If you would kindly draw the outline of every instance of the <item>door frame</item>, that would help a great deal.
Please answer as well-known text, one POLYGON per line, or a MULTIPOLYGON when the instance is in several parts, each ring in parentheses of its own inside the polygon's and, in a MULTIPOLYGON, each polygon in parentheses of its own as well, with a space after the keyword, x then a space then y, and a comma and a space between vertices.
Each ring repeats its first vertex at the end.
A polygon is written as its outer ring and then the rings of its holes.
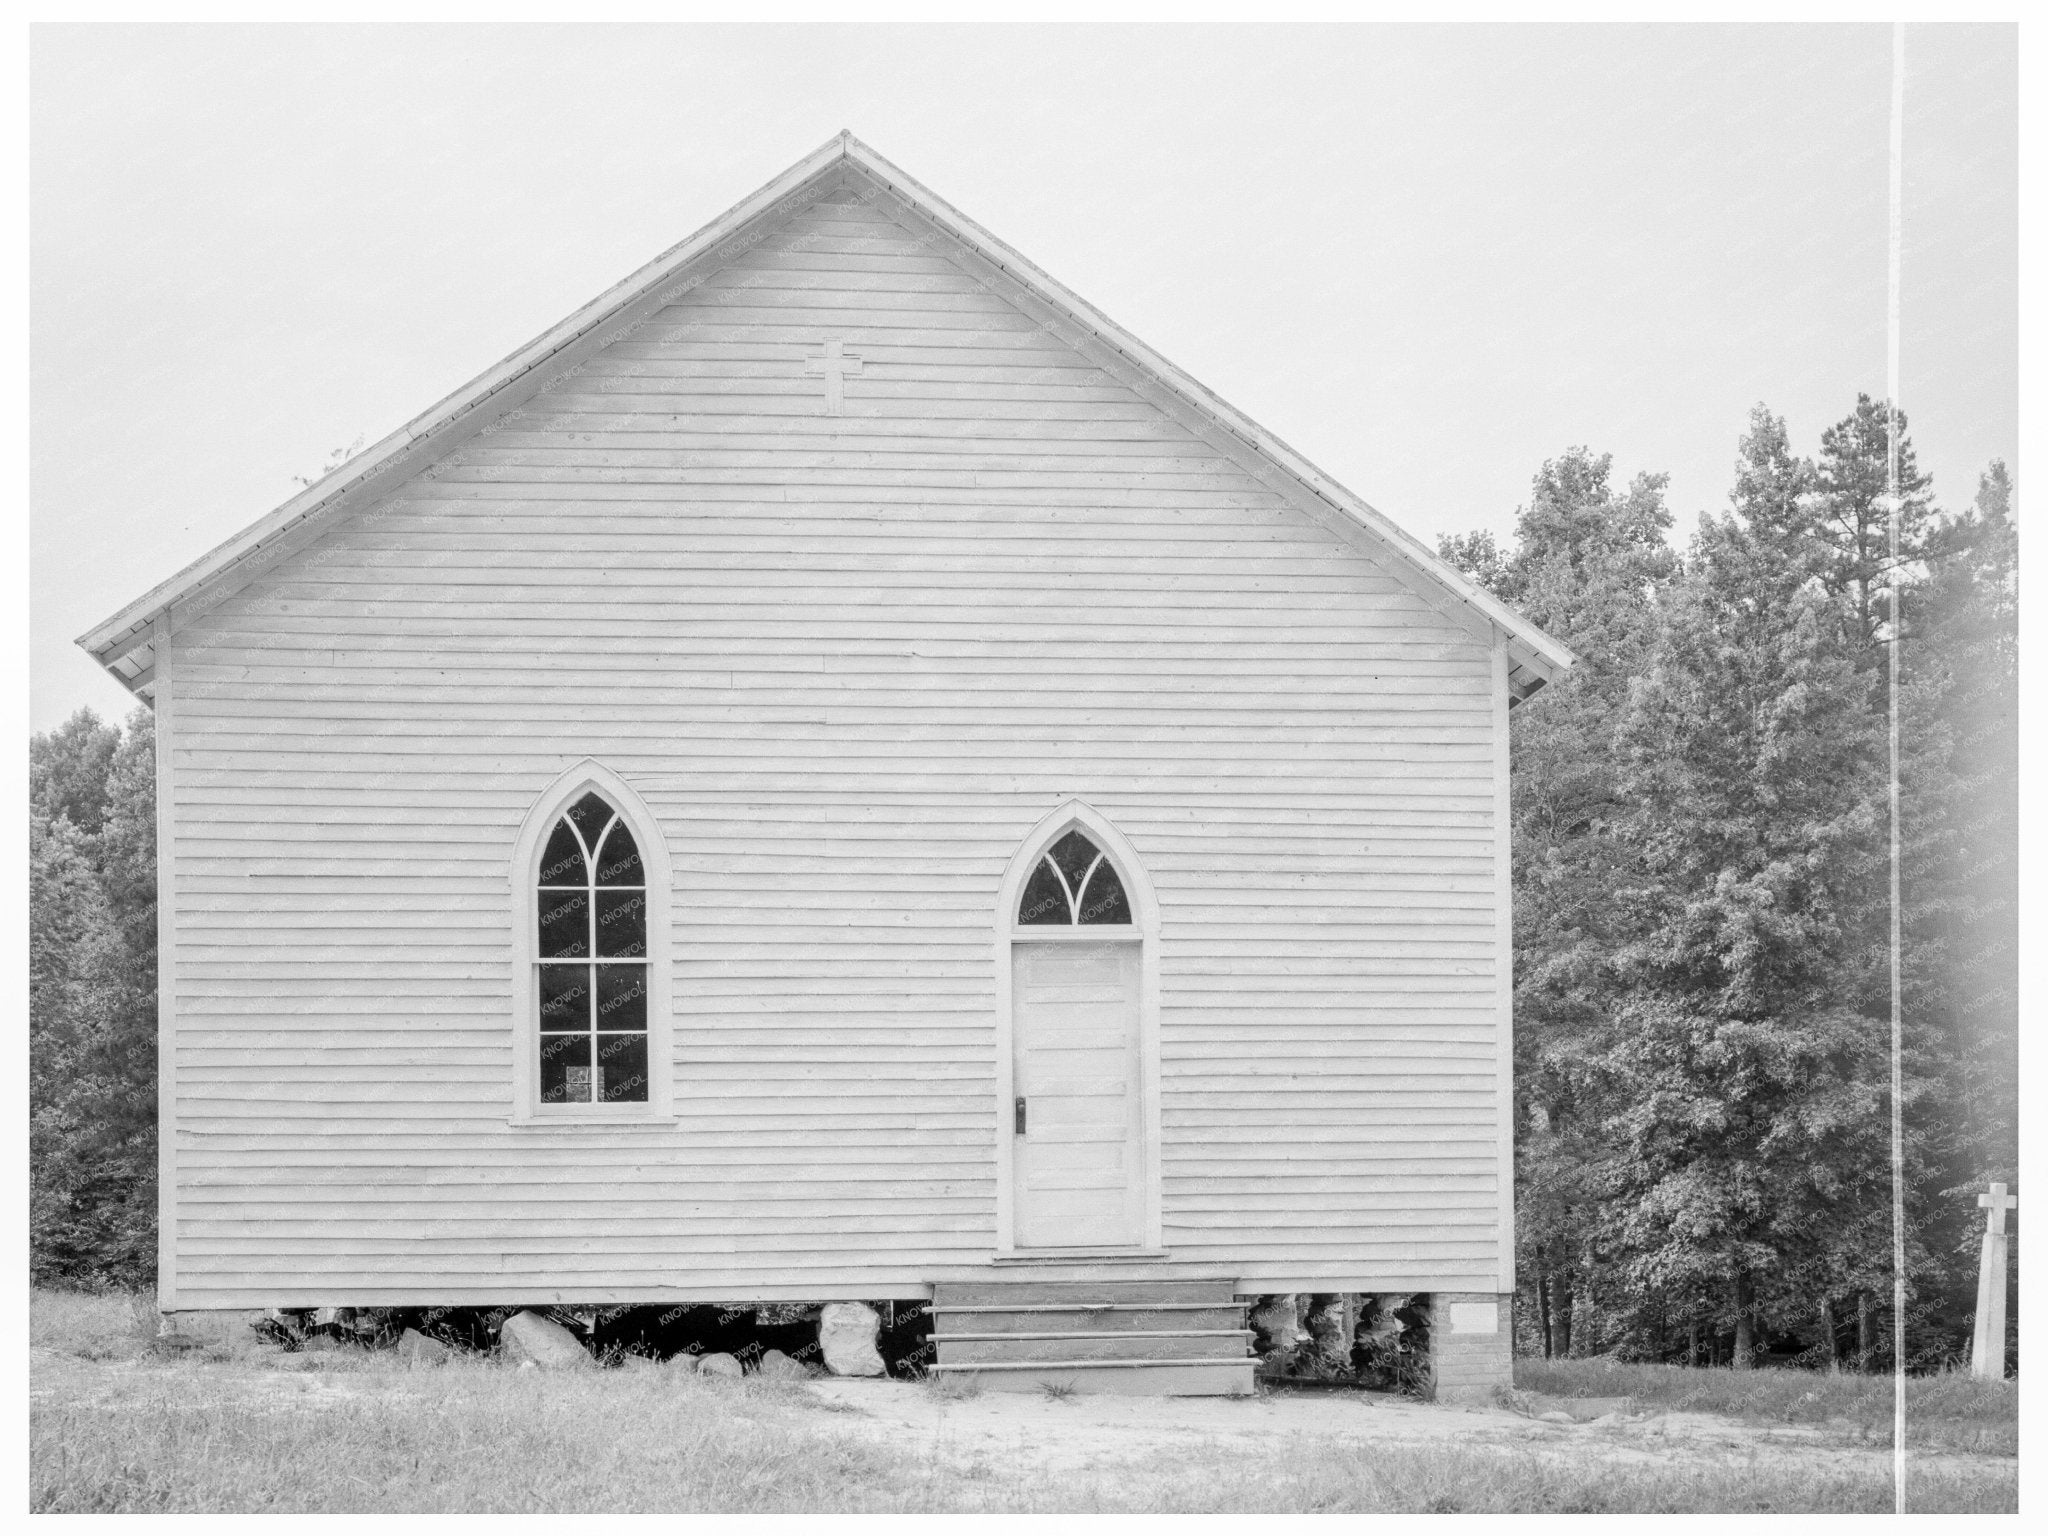
MULTIPOLYGON (((1078 1255, 1107 1252, 1155 1253, 1163 1251, 1160 1085, 1159 971, 1159 910, 1150 880, 1132 845, 1105 816, 1079 799, 1069 799, 1038 822, 1018 845, 998 889, 994 913, 996 1177, 996 1258, 1053 1256, 1069 1251, 1078 1255), (1132 1250, 1021 1248, 1016 1246, 1015 1142, 1013 1112, 1015 1069, 1013 945, 1017 942, 1047 942, 1053 930, 1018 929, 1014 918, 1027 880, 1046 849, 1069 830, 1082 830, 1115 864, 1134 914, 1135 941, 1140 946, 1138 1040, 1141 1145, 1139 1161, 1143 1246, 1132 1250)), ((1106 932, 1074 929, 1075 938, 1056 938, 1050 942, 1081 942, 1080 936, 1117 943, 1106 932)))

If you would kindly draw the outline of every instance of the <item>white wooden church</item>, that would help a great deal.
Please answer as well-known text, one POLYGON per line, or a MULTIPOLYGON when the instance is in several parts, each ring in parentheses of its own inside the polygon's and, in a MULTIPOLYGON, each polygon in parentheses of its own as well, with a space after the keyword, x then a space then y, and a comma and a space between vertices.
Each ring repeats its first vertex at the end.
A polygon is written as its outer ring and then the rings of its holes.
POLYGON ((161 851, 161 1304, 164 1309, 936 1299, 942 1365, 986 1371, 1062 1365, 1156 1390, 1245 1390, 1241 1298, 1274 1291, 1430 1293, 1442 1386, 1505 1380, 1513 1244, 1507 715, 1572 658, 1381 515, 863 144, 844 134, 491 370, 81 638, 157 714, 161 851))

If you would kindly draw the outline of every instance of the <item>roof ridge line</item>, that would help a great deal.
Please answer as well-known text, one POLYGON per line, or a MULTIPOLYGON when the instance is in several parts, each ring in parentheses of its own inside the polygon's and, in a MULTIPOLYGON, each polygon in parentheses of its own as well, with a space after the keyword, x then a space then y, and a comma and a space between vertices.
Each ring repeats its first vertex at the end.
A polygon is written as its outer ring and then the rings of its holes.
POLYGON ((1469 604, 1494 623, 1565 667, 1578 659, 1571 649, 1480 587, 1390 516, 1372 506, 1286 441, 1236 407, 984 227, 865 144, 853 138, 849 158, 967 243, 994 247, 979 253, 1051 304, 1068 312, 1084 329, 1172 390, 1330 506, 1416 563, 1451 594, 1469 604))
POLYGON ((106 647, 144 628, 193 589, 254 554, 256 550, 354 490, 358 484, 391 465, 416 445, 466 417, 504 388, 525 377, 641 297, 681 267, 846 158, 851 135, 842 131, 684 238, 652 258, 553 325, 304 488, 249 525, 209 549, 80 636, 74 642, 97 656, 106 647))
POLYGON ((179 602, 275 546, 277 539, 345 500, 374 477, 402 470, 406 457, 476 414, 506 390, 535 376, 550 360, 605 328, 692 263, 706 258, 839 165, 850 163, 1096 341, 1121 357, 1327 507, 1413 565, 1447 596, 1462 602, 1534 655, 1560 667, 1576 661, 1570 649, 1477 585, 1400 524, 1365 501, 1277 435, 1254 420, 843 127, 834 137, 476 377, 90 629, 76 641, 109 667, 137 646, 110 649, 143 632, 179 602))

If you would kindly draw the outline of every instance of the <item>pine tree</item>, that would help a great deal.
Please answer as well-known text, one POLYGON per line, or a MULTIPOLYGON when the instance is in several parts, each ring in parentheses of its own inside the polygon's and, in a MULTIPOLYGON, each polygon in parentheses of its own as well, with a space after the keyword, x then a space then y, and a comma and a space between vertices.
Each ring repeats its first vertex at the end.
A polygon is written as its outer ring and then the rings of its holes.
POLYGON ((1577 652, 1581 661, 1547 689, 1539 704, 1512 716, 1519 1267, 1536 1288, 1532 1298, 1551 1353, 1573 1352, 1577 1290, 1597 1266, 1606 1173, 1599 1114, 1586 1093, 1586 1043, 1613 1009, 1611 900, 1618 847, 1611 830, 1618 804, 1613 727, 1654 632, 1654 593, 1675 564, 1665 538, 1664 476, 1640 476, 1620 495, 1611 487, 1611 457, 1576 448, 1543 465, 1518 516, 1514 554, 1504 558, 1486 533, 1441 543, 1443 554, 1577 652))
MULTIPOLYGON (((1736 1336, 1735 1364, 1749 1364, 1761 1314, 1811 1303, 1790 1284, 1797 1276, 1842 1270, 1834 1284, 1865 1284, 1886 1181, 1881 908, 1873 908, 1883 849, 1881 734, 1838 628, 1836 606, 1816 591, 1795 530, 1710 515, 1703 519, 1680 579, 1669 587, 1654 662, 1633 692, 1619 736, 1641 883, 1623 893, 1635 934, 1615 955, 1629 989, 1600 1062, 1617 1110, 1608 1121, 1621 1146, 1615 1213, 1631 1282, 1644 1291, 1718 1295, 1736 1336)), ((1737 500, 1785 494, 1798 480, 1779 435, 1753 426, 1737 500)))
POLYGON ((1974 1311, 1979 1214, 1972 1198, 1992 1179, 2017 1181, 2017 954, 2018 950, 2017 547, 2010 516, 2010 481, 2001 462, 1983 475, 1974 508, 1938 523, 1928 541, 1928 576, 1906 596, 1902 675, 1903 1011, 1909 1050, 1942 1080, 1917 1117, 1938 1165, 1910 1194, 1932 1265, 1913 1322, 1925 1358, 1959 1357, 1974 1311))
MULTIPOLYGON (((1485 533, 1441 541, 1445 557, 1574 647, 1583 661, 1513 721, 1516 940, 1518 1254, 1531 1318, 1555 1353, 1583 1349, 1595 1291, 1607 1342, 1641 1353, 1752 1361, 1766 1332, 1822 1363, 1839 1359, 1851 1324, 1871 1365, 1889 1355, 1888 952, 1885 644, 1890 632, 1885 406, 1865 398, 1825 436, 1818 465, 1795 455, 1785 423, 1759 405, 1743 438, 1729 517, 1705 519, 1681 573, 1674 574, 1657 481, 1612 492, 1609 461, 1576 449, 1540 473, 1509 553, 1485 533)), ((2003 465, 1987 472, 1974 512, 1940 520, 1908 439, 1902 444, 1904 988, 1910 1365, 1933 1365, 1963 1347, 1973 1293, 1975 1187, 2014 1171, 2016 996, 2016 550, 2003 465)))
MULTIPOLYGON (((1883 653, 1879 648, 1888 617, 1883 594, 1891 564, 1889 553, 1888 450, 1890 427, 1887 404, 1859 393, 1855 410, 1823 434, 1808 527, 1828 552, 1822 574, 1829 591, 1842 600, 1844 629, 1859 666, 1881 667, 1883 653)), ((1929 479, 1919 470, 1904 411, 1897 412, 1899 493, 1901 498, 1900 562, 1910 566, 1926 557, 1933 516, 1927 494, 1929 479)))
POLYGON ((1966 1082, 1964 1102, 1976 1178, 2017 1180, 2018 758, 2018 554, 2006 465, 1995 461, 1982 477, 1972 510, 1943 522, 1933 541, 1931 578, 1908 601, 1909 637, 1901 684, 1923 725, 1917 733, 1941 778, 1927 787, 1924 838, 1931 932, 1922 941, 1935 950, 1928 1003, 1948 1019, 1966 1082))

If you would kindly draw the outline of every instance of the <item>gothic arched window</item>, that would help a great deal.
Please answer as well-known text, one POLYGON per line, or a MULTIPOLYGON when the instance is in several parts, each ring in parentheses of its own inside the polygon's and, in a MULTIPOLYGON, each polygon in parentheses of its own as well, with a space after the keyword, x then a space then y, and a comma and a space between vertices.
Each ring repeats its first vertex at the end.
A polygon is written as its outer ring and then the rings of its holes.
POLYGON ((539 1097, 541 1104, 645 1103, 649 1100, 649 911, 647 870, 631 828, 604 796, 592 790, 580 796, 556 822, 545 842, 537 873, 536 997, 539 1035, 539 1097))
POLYGON ((1016 916, 1018 926, 1129 925, 1133 922, 1130 904, 1116 868, 1090 838, 1076 828, 1059 837, 1043 855, 1025 885, 1016 916))

